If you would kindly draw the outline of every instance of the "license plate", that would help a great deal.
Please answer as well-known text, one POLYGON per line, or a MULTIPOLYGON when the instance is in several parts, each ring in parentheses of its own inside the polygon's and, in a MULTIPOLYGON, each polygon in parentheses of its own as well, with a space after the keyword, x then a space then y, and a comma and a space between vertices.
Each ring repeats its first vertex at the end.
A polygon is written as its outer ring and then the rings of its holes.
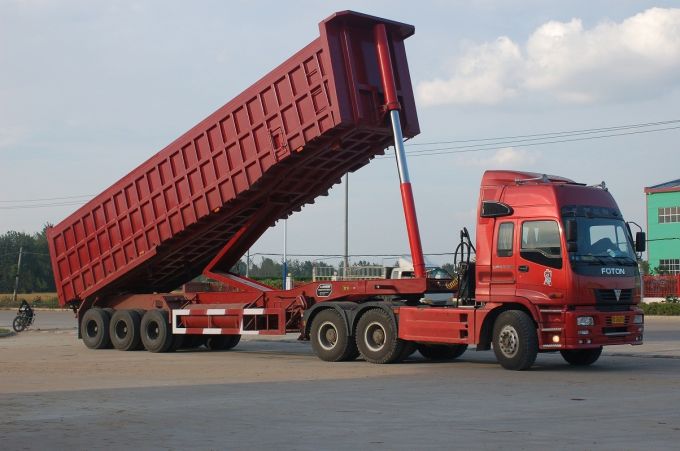
POLYGON ((625 316, 623 315, 614 315, 616 316, 612 316, 611 321, 613 325, 624 325, 625 323, 625 316))

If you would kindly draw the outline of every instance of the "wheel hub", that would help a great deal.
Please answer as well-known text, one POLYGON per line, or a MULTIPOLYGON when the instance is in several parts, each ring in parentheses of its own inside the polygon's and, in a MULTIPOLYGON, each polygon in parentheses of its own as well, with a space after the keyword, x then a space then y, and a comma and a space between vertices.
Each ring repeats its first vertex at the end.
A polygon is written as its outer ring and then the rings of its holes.
POLYGON ((505 357, 512 358, 517 354, 519 350, 519 337, 517 332, 515 328, 509 325, 505 325, 501 330, 499 337, 499 344, 500 350, 505 357))
POLYGON ((376 352, 381 350, 385 345, 386 337, 386 333, 382 325, 377 322, 373 322, 366 327, 365 338, 365 342, 370 351, 376 352))
POLYGON ((337 345, 338 339, 338 332, 334 324, 328 321, 322 324, 319 329, 318 336, 318 341, 322 348, 326 350, 331 350, 337 345))

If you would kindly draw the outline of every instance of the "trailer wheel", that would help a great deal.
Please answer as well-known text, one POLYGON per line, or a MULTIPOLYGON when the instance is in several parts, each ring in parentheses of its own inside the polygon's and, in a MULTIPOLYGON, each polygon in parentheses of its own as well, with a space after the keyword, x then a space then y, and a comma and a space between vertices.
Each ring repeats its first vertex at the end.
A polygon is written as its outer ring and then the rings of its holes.
POLYGON ((437 361, 441 361, 454 360, 462 355, 466 351, 468 346, 464 344, 454 345, 428 344, 418 344, 418 350, 426 359, 437 361))
POLYGON ((141 342, 141 317, 135 310, 119 310, 114 313, 110 322, 109 333, 113 347, 118 350, 129 351, 138 349, 141 342))
POLYGON ((356 359, 356 345, 352 343, 347 331, 347 326, 344 320, 336 310, 331 309, 327 309, 318 313, 314 318, 312 324, 310 338, 314 353, 321 359, 325 361, 336 362, 350 359, 353 354, 356 359))
POLYGON ((170 330, 168 319, 168 313, 162 310, 154 309, 146 312, 141 321, 141 338, 146 350, 156 353, 168 351, 173 342, 173 336, 170 330))
POLYGON ((592 364, 598 360, 603 350, 602 346, 597 348, 578 350, 564 350, 560 351, 561 354, 565 361, 574 366, 587 366, 592 364))
POLYGON ((100 308, 91 308, 84 313, 81 323, 81 334, 83 342, 89 349, 101 349, 109 347, 111 343, 109 332, 110 317, 108 313, 100 308))
POLYGON ((360 317, 357 327, 356 340, 359 351, 366 361, 380 364, 397 362, 403 356, 402 352, 405 345, 405 341, 398 339, 397 326, 387 313, 381 309, 371 309, 360 317))
POLYGON ((505 369, 512 370, 525 370, 531 367, 535 361, 538 351, 538 341, 536 333, 536 329, 532 320, 525 312, 517 310, 509 310, 500 314, 494 323, 493 336, 493 346, 494 352, 498 361, 505 369))
POLYGON ((205 343, 206 347, 210 350, 229 350, 235 347, 240 341, 242 335, 220 335, 216 336, 210 336, 206 339, 205 343))

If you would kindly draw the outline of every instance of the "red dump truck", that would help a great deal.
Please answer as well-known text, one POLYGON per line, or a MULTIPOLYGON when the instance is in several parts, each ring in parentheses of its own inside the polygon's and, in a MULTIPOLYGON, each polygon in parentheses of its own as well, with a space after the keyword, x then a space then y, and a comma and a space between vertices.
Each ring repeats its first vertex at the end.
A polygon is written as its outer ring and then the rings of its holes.
POLYGON ((145 349, 154 353, 200 346, 212 349, 232 349, 243 335, 281 335, 294 332, 310 342, 316 355, 327 362, 362 358, 373 363, 397 362, 418 350, 428 359, 455 359, 470 345, 494 351, 502 367, 518 370, 530 368, 539 352, 560 351, 569 364, 587 365, 598 359, 604 344, 642 344, 643 318, 640 308, 640 282, 635 251, 643 249, 644 236, 633 237, 611 195, 604 186, 590 187, 559 177, 511 171, 487 171, 481 182, 475 247, 464 230, 457 253, 458 271, 453 280, 427 278, 403 142, 420 132, 403 40, 414 34, 413 26, 345 10, 319 23, 320 37, 47 232, 60 305, 72 307, 77 314, 79 336, 88 348, 145 349), (325 193, 347 173, 365 165, 394 144, 415 278, 316 282, 286 290, 278 290, 229 271, 268 228, 325 193), (230 286, 232 291, 176 294, 171 291, 201 274, 230 286), (446 302, 429 302, 424 293, 451 293, 446 302))

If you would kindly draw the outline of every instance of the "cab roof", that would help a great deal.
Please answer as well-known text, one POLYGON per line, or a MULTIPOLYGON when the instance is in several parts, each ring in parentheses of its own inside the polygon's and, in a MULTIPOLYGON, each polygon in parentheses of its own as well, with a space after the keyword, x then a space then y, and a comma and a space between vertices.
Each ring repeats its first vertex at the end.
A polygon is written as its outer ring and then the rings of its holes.
POLYGON ((481 181, 482 186, 516 185, 526 183, 549 183, 572 184, 577 184, 577 182, 567 178, 553 175, 521 171, 499 170, 486 170, 481 181))

